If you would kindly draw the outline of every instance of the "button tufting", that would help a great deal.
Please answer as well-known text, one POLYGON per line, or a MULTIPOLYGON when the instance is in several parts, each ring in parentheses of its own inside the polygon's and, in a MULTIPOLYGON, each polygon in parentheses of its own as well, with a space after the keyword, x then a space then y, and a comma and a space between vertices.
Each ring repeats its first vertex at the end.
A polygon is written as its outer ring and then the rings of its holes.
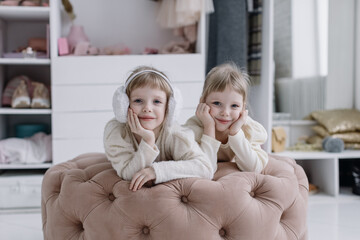
POLYGON ((181 199, 182 202, 184 203, 188 203, 188 198, 186 196, 182 196, 181 199))
POLYGON ((81 221, 78 225, 79 229, 82 231, 84 231, 84 228, 82 223, 81 221))
POLYGON ((145 227, 144 226, 142 230, 143 234, 145 234, 146 235, 150 233, 150 229, 146 226, 145 227))
POLYGON ((226 233, 225 229, 221 228, 219 231, 219 235, 222 237, 223 237, 227 234, 226 233))
POLYGON ((108 197, 110 201, 114 201, 115 199, 115 195, 114 197, 113 193, 110 193, 108 196, 108 197))
POLYGON ((249 193, 251 197, 254 197, 255 195, 255 193, 253 192, 251 192, 249 193))

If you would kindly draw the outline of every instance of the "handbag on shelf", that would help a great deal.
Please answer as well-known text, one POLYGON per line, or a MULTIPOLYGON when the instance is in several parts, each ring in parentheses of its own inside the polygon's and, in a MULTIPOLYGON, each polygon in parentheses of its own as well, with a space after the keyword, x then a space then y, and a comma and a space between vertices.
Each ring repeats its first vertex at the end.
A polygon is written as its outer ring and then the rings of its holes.
POLYGON ((280 152, 285 150, 286 142, 286 133, 284 128, 282 127, 273 127, 272 130, 272 152, 280 152))

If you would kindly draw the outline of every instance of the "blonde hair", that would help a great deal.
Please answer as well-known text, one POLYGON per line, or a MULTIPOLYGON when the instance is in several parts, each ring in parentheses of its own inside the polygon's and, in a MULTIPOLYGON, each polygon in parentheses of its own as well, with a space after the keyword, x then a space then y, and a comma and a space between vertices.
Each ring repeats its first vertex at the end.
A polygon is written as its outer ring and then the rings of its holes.
POLYGON ((247 101, 247 99, 249 88, 249 75, 244 71, 239 68, 236 64, 232 62, 228 62, 215 67, 207 74, 204 85, 201 98, 201 102, 205 102, 208 95, 213 92, 220 92, 224 91, 228 86, 243 96, 244 105, 247 101))
POLYGON ((167 79, 167 76, 162 72, 152 67, 146 66, 140 66, 135 69, 134 70, 128 78, 127 81, 131 80, 128 84, 126 89, 126 93, 129 98, 130 94, 134 89, 142 87, 147 87, 159 89, 165 92, 167 97, 168 101, 172 93, 172 89, 167 80, 162 77, 161 75, 165 76, 167 79), (142 71, 146 71, 142 73, 141 73, 137 76, 135 76, 137 74, 142 71), (148 72, 146 70, 152 70, 148 72), (159 74, 155 73, 158 72, 159 74))

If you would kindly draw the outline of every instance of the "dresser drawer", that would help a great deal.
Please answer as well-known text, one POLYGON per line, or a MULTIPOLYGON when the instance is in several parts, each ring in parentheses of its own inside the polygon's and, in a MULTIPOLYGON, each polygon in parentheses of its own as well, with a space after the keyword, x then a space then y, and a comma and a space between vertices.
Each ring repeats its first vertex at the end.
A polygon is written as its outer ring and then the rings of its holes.
POLYGON ((52 78, 52 84, 56 85, 71 84, 69 85, 86 84, 119 84, 125 81, 125 80, 132 70, 139 66, 143 65, 152 66, 162 71, 169 77, 172 82, 192 82, 196 81, 203 82, 205 78, 205 60, 203 55, 194 53, 196 54, 170 54, 148 55, 135 55, 113 56, 84 56, 80 57, 68 56, 59 57, 54 59, 54 63, 57 67, 53 69, 52 78))
POLYGON ((101 138, 102 140, 105 125, 108 121, 114 117, 113 111, 108 111, 106 112, 89 112, 67 113, 54 113, 52 116, 52 131, 53 139, 70 139, 77 138, 75 139, 94 138, 101 138))
MULTIPOLYGON (((112 111, 112 102, 113 94, 120 85, 120 84, 116 85, 75 85, 71 86, 67 85, 54 86, 52 92, 53 112, 57 112, 100 111, 112 111)), ((196 108, 201 94, 203 84, 201 82, 175 83, 174 85, 181 91, 183 99, 183 108, 196 108)))
POLYGON ((93 111, 112 111, 112 98, 115 91, 118 86, 116 85, 75 85, 71 86, 67 85, 60 86, 54 86, 52 90, 52 108, 53 112, 93 111))
POLYGON ((76 139, 53 139, 53 164, 56 164, 70 160, 76 157, 81 154, 85 153, 98 152, 104 152, 103 141, 103 137, 99 138, 76 139))

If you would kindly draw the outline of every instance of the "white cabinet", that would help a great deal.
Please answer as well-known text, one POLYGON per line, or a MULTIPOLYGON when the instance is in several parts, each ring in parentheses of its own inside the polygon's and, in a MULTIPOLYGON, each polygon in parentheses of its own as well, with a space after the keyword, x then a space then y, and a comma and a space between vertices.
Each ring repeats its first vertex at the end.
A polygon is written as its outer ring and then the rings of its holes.
MULTIPOLYGON (((0 99, 6 85, 11 78, 20 75, 26 75, 35 81, 41 82, 47 85, 51 85, 51 62, 50 58, 5 58, 2 54, 11 52, 22 46, 27 46, 29 38, 37 38, 39 37, 46 38, 47 34, 47 26, 49 23, 50 7, 34 7, 0 6, 0 99)), ((5 139, 11 137, 15 137, 15 125, 23 123, 41 123, 46 124, 49 132, 51 132, 51 109, 13 109, 9 107, 0 107, 0 139, 5 139)), ((17 169, 48 168, 52 164, 18 165, 0 164, 0 169, 17 169)))
MULTIPOLYGON (((144 0, 139 1, 123 0, 111 0, 104 2, 90 0, 88 1, 72 1, 76 17, 74 24, 82 25, 92 45, 99 48, 120 44, 131 48, 133 54, 112 56, 107 55, 91 56, 52 56, 52 97, 53 159, 54 163, 64 162, 82 153, 89 152, 103 152, 103 131, 106 123, 113 117, 112 104, 112 97, 115 90, 125 81, 131 70, 140 65, 149 65, 165 72, 173 83, 181 90, 184 98, 183 109, 178 122, 183 122, 194 113, 201 94, 205 73, 205 16, 203 15, 198 25, 196 49, 195 53, 187 54, 170 54, 142 55, 141 51, 147 47, 159 48, 168 42, 179 39, 173 36, 173 31, 169 29, 162 29, 155 19, 160 2, 144 0)), ((51 43, 53 52, 57 52, 57 38, 67 36, 70 24, 67 16, 64 12, 60 1, 52 1, 51 10, 51 43)))

